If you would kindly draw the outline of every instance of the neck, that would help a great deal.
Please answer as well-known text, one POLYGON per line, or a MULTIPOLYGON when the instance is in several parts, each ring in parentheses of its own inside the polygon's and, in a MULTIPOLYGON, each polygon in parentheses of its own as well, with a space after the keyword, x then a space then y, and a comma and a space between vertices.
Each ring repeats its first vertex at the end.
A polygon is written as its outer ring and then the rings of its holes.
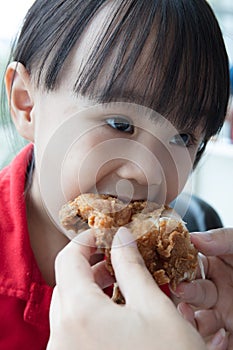
POLYGON ((43 204, 40 193, 39 189, 37 176, 35 170, 34 172, 32 184, 26 196, 26 203, 28 223, 28 227, 31 245, 33 252, 39 268, 44 279, 47 284, 51 286, 55 286, 55 276, 54 267, 55 259, 59 251, 62 250, 69 241, 67 237, 62 233, 58 229, 52 221, 49 216, 43 204))

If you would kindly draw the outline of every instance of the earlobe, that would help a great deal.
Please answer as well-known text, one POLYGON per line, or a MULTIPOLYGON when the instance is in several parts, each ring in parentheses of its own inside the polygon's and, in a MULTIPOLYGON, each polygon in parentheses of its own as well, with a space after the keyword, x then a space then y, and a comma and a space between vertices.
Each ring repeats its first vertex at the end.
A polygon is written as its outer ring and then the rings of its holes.
POLYGON ((33 100, 32 87, 29 74, 25 67, 21 63, 13 62, 8 66, 5 77, 5 82, 9 105, 13 121, 17 130, 21 136, 30 141, 34 142, 34 120, 32 111, 34 105, 33 100))

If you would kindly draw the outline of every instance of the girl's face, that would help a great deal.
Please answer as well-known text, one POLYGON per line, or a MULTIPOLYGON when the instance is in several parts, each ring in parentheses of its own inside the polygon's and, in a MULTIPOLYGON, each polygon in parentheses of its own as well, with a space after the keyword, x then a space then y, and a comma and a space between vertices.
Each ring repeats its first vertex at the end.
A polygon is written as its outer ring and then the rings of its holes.
MULTIPOLYGON (((137 104, 137 96, 143 95, 141 88, 138 83, 135 90, 133 81, 129 86, 131 91, 127 93, 127 100, 105 104, 99 104, 87 97, 78 97, 74 94, 73 89, 78 71, 87 60, 97 39, 101 34, 102 29, 101 24, 110 16, 109 7, 107 5, 96 17, 86 31, 84 36, 68 59, 62 73, 62 78, 58 89, 52 92, 46 92, 39 90, 33 90, 33 108, 31 112, 31 117, 34 122, 34 132, 36 171, 42 197, 47 208, 55 219, 60 208, 64 203, 82 193, 93 192, 103 193, 117 196, 126 201, 137 199, 154 201, 160 204, 171 202, 182 190, 191 171, 202 136, 200 132, 191 130, 179 130, 156 112, 137 104)), ((150 45, 150 35, 148 41, 135 69, 135 75, 140 76, 137 72, 143 72, 143 68, 146 63, 150 45)), ((108 78, 108 71, 114 68, 111 60, 103 71, 103 81, 108 78)), ((155 91, 148 91, 152 96, 155 91)))
POLYGON ((45 204, 55 218, 62 204, 82 193, 93 192, 114 195, 126 201, 135 200, 151 200, 160 204, 171 202, 182 190, 191 171, 202 136, 198 133, 194 134, 186 130, 178 130, 168 121, 160 115, 145 107, 128 102, 117 102, 106 104, 97 104, 86 98, 78 98, 72 95, 69 89, 62 89, 53 93, 37 93, 35 106, 33 112, 35 116, 35 152, 36 166, 40 188, 45 204))

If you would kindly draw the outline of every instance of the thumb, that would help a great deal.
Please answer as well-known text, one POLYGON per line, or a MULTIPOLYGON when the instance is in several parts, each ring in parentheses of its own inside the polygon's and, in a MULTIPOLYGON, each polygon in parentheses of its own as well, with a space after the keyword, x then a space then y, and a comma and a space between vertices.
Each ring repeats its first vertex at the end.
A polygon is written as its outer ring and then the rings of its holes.
POLYGON ((216 229, 201 233, 192 233, 191 235, 191 239, 193 243, 200 252, 206 255, 213 256, 222 255, 233 254, 233 228, 222 228, 220 229, 216 229))
POLYGON ((138 308, 145 307, 145 300, 154 300, 156 293, 164 297, 165 295, 159 288, 146 267, 143 259, 138 250, 137 245, 133 236, 128 229, 121 227, 114 237, 111 253, 111 258, 116 278, 121 291, 125 298, 127 304, 137 305, 138 308))

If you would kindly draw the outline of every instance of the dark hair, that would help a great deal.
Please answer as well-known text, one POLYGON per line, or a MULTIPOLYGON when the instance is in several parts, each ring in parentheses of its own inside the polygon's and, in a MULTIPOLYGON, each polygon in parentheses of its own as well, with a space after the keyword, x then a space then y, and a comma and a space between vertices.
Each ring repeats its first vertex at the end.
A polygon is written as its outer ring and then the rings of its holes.
MULTIPOLYGON (((202 125, 205 135, 204 146, 211 136, 217 133, 222 126, 225 117, 229 95, 229 69, 227 55, 220 28, 210 7, 205 0, 119 0, 111 2, 107 0, 37 0, 28 12, 14 51, 12 59, 21 62, 35 78, 37 85, 49 91, 56 89, 59 85, 61 75, 67 59, 87 27, 102 7, 110 2, 112 18, 106 18, 105 25, 100 39, 93 48, 90 56, 77 78, 74 88, 74 92, 95 98, 99 102, 117 101, 123 99, 129 101, 133 98, 135 103, 145 105, 155 110, 169 119, 179 128, 195 128, 202 125), (103 81, 101 73, 109 62, 114 67, 108 74, 108 78, 103 81), (134 95, 130 90, 130 86, 139 87, 143 90, 142 96, 134 95), (143 65, 139 64, 144 52, 145 46, 148 53, 143 65), (150 34, 150 45, 146 43, 150 34)), ((203 147, 197 157, 197 161, 205 148, 203 147)))

